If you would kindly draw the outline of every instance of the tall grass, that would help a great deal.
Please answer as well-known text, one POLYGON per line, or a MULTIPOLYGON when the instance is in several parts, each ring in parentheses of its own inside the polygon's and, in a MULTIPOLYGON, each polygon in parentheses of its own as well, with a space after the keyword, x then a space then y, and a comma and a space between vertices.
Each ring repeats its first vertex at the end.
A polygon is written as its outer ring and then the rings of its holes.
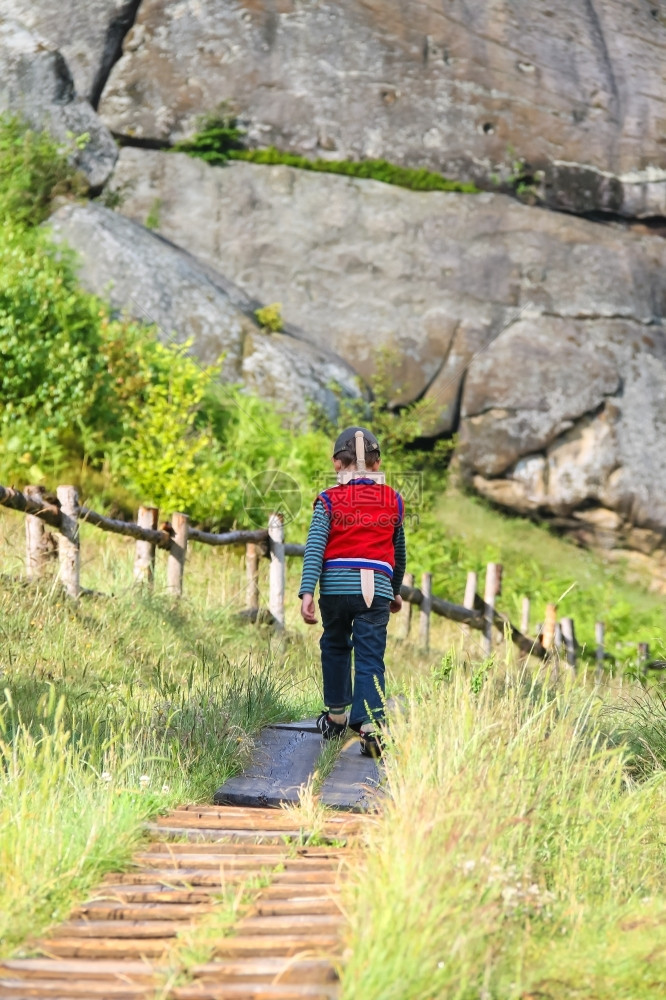
POLYGON ((344 972, 343 997, 383 1000, 505 1000, 534 997, 645 1000, 662 995, 666 976, 666 888, 663 877, 665 855, 663 831, 666 814, 666 773, 658 768, 643 783, 635 783, 626 771, 626 749, 610 746, 602 736, 601 699, 581 685, 562 690, 511 669, 487 681, 476 695, 464 671, 453 672, 448 681, 414 685, 407 703, 392 725, 393 751, 386 756, 387 797, 381 817, 369 829, 366 852, 348 890, 350 956, 344 972))
MULTIPOLYGON (((190 597, 176 605, 159 590, 153 595, 131 587, 132 545, 91 533, 83 542, 84 579, 88 586, 116 596, 89 596, 73 603, 50 581, 35 587, 5 576, 0 587, 0 951, 6 953, 23 940, 67 916, 69 909, 107 872, 124 866, 141 838, 146 818, 179 802, 206 800, 248 758, 254 734, 268 722, 311 714, 319 702, 313 669, 314 655, 297 639, 279 638, 268 629, 250 627, 237 620, 238 556, 210 557, 200 568, 195 554, 188 569, 190 597)), ((22 547, 10 524, 4 548, 5 557, 22 547)))

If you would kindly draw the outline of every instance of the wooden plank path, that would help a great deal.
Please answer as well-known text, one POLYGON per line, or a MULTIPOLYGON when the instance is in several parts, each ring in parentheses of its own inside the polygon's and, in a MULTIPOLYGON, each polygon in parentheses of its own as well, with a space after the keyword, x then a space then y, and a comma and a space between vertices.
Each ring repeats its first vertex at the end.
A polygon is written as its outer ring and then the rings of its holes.
MULTIPOLYGON (((300 790, 307 782, 315 768, 322 748, 321 738, 317 731, 314 718, 299 722, 280 724, 266 728, 257 742, 252 762, 243 774, 231 778, 215 793, 214 801, 219 804, 268 806, 284 803, 298 803, 300 790)), ((380 781, 379 767, 375 761, 361 755, 358 741, 353 737, 347 741, 333 769, 320 790, 320 800, 329 807, 359 812, 371 811, 377 808, 376 792, 380 781)))
POLYGON ((350 851, 366 820, 359 814, 377 808, 378 764, 360 755, 358 741, 348 741, 320 792, 321 801, 337 809, 316 830, 319 846, 305 846, 312 832, 298 807, 287 810, 269 807, 298 801, 298 792, 314 770, 323 745, 312 720, 273 726, 261 733, 252 762, 244 774, 228 781, 215 794, 216 805, 190 805, 177 809, 147 826, 150 842, 134 856, 130 870, 109 876, 91 898, 76 908, 67 922, 51 930, 46 938, 27 943, 31 956, 0 960, 0 998, 68 1000, 293 1000, 336 1000, 343 920, 338 896, 350 851), (224 896, 232 889, 251 899, 234 925, 205 936, 206 926, 225 905, 224 896), (206 938, 208 959, 192 966, 183 957, 183 947, 197 940, 197 931, 206 938))
POLYGON ((187 806, 159 819, 150 829, 152 841, 134 857, 130 871, 108 877, 96 893, 73 912, 69 920, 32 945, 33 957, 0 960, 0 998, 90 998, 186 1000, 222 1000, 234 998, 285 1000, 333 1000, 337 995, 337 965, 340 954, 340 932, 343 920, 339 905, 339 888, 350 846, 338 846, 358 835, 364 818, 339 813, 326 820, 320 835, 337 846, 298 846, 307 841, 308 829, 300 826, 297 814, 282 810, 245 807, 187 806), (229 934, 220 933, 211 946, 209 960, 186 969, 178 969, 178 937, 213 915, 221 892, 259 878, 263 880, 248 908, 229 934), (169 985, 179 972, 178 985, 169 985))

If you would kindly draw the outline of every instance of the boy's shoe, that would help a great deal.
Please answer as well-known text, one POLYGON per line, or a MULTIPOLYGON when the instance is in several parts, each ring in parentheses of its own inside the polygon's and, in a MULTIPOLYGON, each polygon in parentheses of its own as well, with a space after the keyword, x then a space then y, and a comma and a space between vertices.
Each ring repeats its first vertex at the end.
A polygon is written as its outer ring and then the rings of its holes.
POLYGON ((367 757, 378 759, 382 756, 383 748, 383 741, 381 735, 375 732, 365 732, 361 731, 359 734, 360 738, 360 750, 361 754, 367 757))
POLYGON ((324 710, 317 719, 316 725, 324 740, 329 740, 339 738, 343 736, 347 729, 347 723, 341 724, 331 720, 326 710, 324 710))

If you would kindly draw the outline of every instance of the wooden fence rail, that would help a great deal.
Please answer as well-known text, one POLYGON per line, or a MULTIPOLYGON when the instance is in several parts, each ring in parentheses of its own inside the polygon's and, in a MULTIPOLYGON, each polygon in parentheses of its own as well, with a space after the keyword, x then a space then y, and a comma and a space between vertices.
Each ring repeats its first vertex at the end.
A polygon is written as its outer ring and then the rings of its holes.
MULTIPOLYGON (((48 547, 43 525, 58 529, 59 577, 68 594, 76 599, 81 593, 79 578, 79 522, 86 523, 105 531, 133 538, 136 542, 134 581, 150 586, 153 582, 156 547, 167 551, 167 592, 175 598, 182 595, 188 543, 193 542, 214 546, 246 545, 247 601, 249 615, 255 617, 259 609, 259 557, 270 558, 269 585, 269 609, 275 625, 283 628, 285 619, 285 557, 304 557, 305 545, 284 542, 284 525, 280 514, 270 514, 267 528, 214 533, 191 527, 187 515, 177 512, 158 528, 158 508, 140 507, 136 524, 111 518, 79 505, 75 487, 61 485, 57 491, 58 503, 47 502, 39 487, 28 487, 22 492, 10 487, 0 486, 0 505, 26 514, 26 569, 29 579, 37 579, 44 572, 48 547)), ((415 588, 413 576, 407 573, 400 593, 406 605, 401 614, 400 638, 407 641, 411 624, 411 605, 419 607, 419 638, 421 647, 428 649, 431 613, 463 625, 466 633, 473 629, 483 633, 482 645, 487 656, 491 652, 493 627, 511 639, 521 652, 543 660, 559 653, 555 635, 561 633, 566 652, 566 665, 575 670, 577 646, 573 619, 564 618, 558 623, 556 605, 547 605, 544 626, 537 629, 538 638, 532 639, 526 634, 529 627, 530 603, 527 597, 523 602, 520 630, 495 608, 495 599, 501 592, 502 566, 490 563, 487 568, 484 599, 476 591, 477 573, 468 574, 463 606, 431 594, 431 573, 423 573, 421 589, 415 588)), ((596 623, 597 677, 603 671, 604 643, 603 623, 596 623)), ((640 647, 639 661, 647 662, 647 651, 640 647)))

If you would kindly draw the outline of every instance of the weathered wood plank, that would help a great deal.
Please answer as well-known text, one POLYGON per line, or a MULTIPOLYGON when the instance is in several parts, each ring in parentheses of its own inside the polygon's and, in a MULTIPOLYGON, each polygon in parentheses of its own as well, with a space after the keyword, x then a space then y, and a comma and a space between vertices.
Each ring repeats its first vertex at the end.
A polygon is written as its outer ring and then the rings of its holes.
POLYGON ((197 886, 217 886, 237 884, 246 877, 259 874, 262 869, 258 866, 252 866, 248 864, 244 869, 236 869, 226 877, 220 870, 186 869, 152 869, 144 871, 134 871, 114 875, 117 884, 134 886, 160 884, 174 887, 186 885, 197 886))
POLYGON ((174 988, 171 993, 172 1000, 334 1000, 338 995, 338 984, 276 984, 254 983, 249 981, 238 984, 229 983, 217 985, 199 981, 186 986, 174 988))
POLYGON ((351 810, 357 812, 365 812, 378 809, 377 792, 380 781, 380 771, 376 760, 361 755, 358 742, 354 741, 348 744, 340 754, 331 772, 323 784, 320 793, 320 801, 331 808, 351 810))
MULTIPOLYGON (((271 824, 281 824, 289 819, 281 808, 275 807, 220 805, 191 805, 180 807, 172 813, 168 817, 194 813, 202 817, 215 816, 223 819, 226 817, 235 821, 243 819, 253 823, 258 819, 265 819, 267 828, 271 829, 271 824)), ((327 820, 327 825, 334 826, 345 826, 350 825, 360 828, 364 822, 361 817, 352 817, 340 815, 332 815, 327 820)))
POLYGON ((279 833, 296 829, 294 819, 284 814, 277 813, 276 817, 269 825, 264 817, 259 816, 255 818, 246 814, 237 816, 226 816, 211 812, 191 812, 183 810, 169 816, 157 817, 157 826, 174 826, 216 830, 242 830, 261 831, 267 828, 269 833, 279 833))
MULTIPOLYGON (((216 886, 220 888, 224 885, 238 884, 243 878, 260 874, 263 868, 249 864, 244 869, 235 869, 228 875, 219 869, 208 870, 204 869, 155 869, 118 874, 114 876, 117 885, 128 885, 133 887, 147 885, 159 888, 160 884, 170 887, 188 885, 195 886, 216 886)), ((298 883, 305 881, 327 883, 335 878, 335 871, 330 868, 309 868, 301 873, 290 869, 275 875, 274 879, 281 882, 298 883)))
POLYGON ((200 853, 177 853, 171 854, 164 852, 154 854, 150 852, 142 852, 134 856, 133 862, 144 868, 212 868, 235 869, 264 868, 269 869, 285 861, 286 855, 239 854, 223 853, 211 854, 200 853))
MULTIPOLYGON (((284 802, 297 803, 301 787, 306 784, 314 768, 321 751, 321 739, 319 735, 300 731, 271 729, 264 730, 257 742, 251 763, 243 775, 231 778, 214 794, 215 803, 229 803, 250 806, 278 805, 284 802)), ((285 824, 293 825, 293 820, 285 816, 285 824)))
POLYGON ((278 916, 250 915, 242 919, 238 925, 238 933, 260 935, 271 935, 300 932, 304 933, 310 931, 320 933, 328 933, 335 934, 340 928, 343 922, 343 918, 340 912, 336 914, 316 914, 310 913, 306 915, 293 913, 278 916))
POLYGON ((112 900, 127 903, 146 903, 150 902, 165 903, 199 903, 210 904, 216 891, 215 887, 197 889, 175 888, 167 885, 153 884, 140 885, 130 884, 109 884, 97 895, 96 899, 87 902, 107 901, 112 900))
POLYGON ((95 961, 82 959, 64 961, 45 958, 27 958, 0 960, 0 976, 10 975, 36 979, 52 980, 62 976, 72 977, 72 980, 107 980, 111 982, 128 983, 132 982, 153 984, 156 980, 156 966, 152 963, 138 960, 120 961, 116 959, 95 961))
POLYGON ((171 867, 197 869, 216 868, 269 870, 279 864, 285 871, 296 867, 315 868, 338 868, 341 858, 334 854, 300 854, 292 858, 287 854, 276 855, 252 854, 247 855, 233 854, 174 854, 161 853, 154 854, 148 852, 135 856, 135 861, 142 869, 155 867, 166 869, 171 867))
POLYGON ((308 870, 297 873, 288 871, 276 873, 273 877, 273 882, 279 884, 288 884, 300 886, 306 883, 322 886, 326 886, 334 884, 337 879, 337 873, 333 871, 326 871, 318 870, 316 871, 308 870))
POLYGON ((145 831, 156 837, 163 838, 162 842, 166 844, 172 843, 174 838, 181 840, 185 839, 191 843, 209 843, 213 844, 234 843, 241 845, 257 840, 267 844, 282 844, 284 840, 293 840, 301 837, 301 830, 295 828, 282 830, 250 829, 226 829, 221 827, 217 829, 190 827, 161 826, 156 823, 146 824, 145 831))
POLYGON ((62 938, 52 938, 36 942, 38 948, 48 957, 59 957, 77 959, 91 959, 96 958, 107 959, 111 957, 122 959, 149 958, 162 956, 168 949, 171 943, 170 938, 143 938, 137 939, 115 938, 102 938, 64 937, 62 938))
POLYGON ((151 1000, 154 996, 154 988, 128 983, 121 983, 116 980, 85 980, 81 981, 64 978, 51 980, 41 979, 0 979, 0 997, 15 1000, 21 1000, 31 998, 49 997, 55 1000, 81 1000, 81 998, 107 998, 115 1000, 138 1000, 144 998, 151 1000))
POLYGON ((51 931, 51 938, 55 939, 66 938, 132 938, 136 939, 173 937, 178 933, 182 926, 186 926, 192 921, 185 921, 146 919, 133 920, 126 918, 122 920, 105 920, 83 919, 71 920, 58 926, 51 931))
POLYGON ((206 963, 195 967, 191 970, 194 980, 211 981, 220 983, 238 981, 246 979, 255 980, 259 978, 278 979, 283 983, 307 983, 332 982, 338 979, 333 965, 327 959, 307 959, 300 961, 289 959, 268 957, 263 959, 239 959, 206 963))
POLYGON ((214 854, 235 855, 253 855, 268 856, 280 860, 290 855, 284 845, 272 844, 239 843, 235 842, 226 843, 222 842, 210 843, 175 843, 166 841, 152 842, 147 848, 147 853, 155 855, 160 854, 176 855, 183 854, 210 855, 214 854))
POLYGON ((264 899, 262 895, 254 905, 250 915, 271 916, 313 915, 328 914, 340 914, 340 904, 335 898, 323 899, 318 897, 308 898, 264 899))
POLYGON ((337 934, 323 934, 259 936, 244 936, 240 928, 237 935, 220 939, 214 946, 214 955, 231 958, 253 958, 307 956, 330 956, 338 953, 340 949, 340 940, 337 934))
POLYGON ((182 921, 190 920, 195 917, 200 918, 213 910, 214 904, 209 897, 204 897, 199 903, 157 903, 153 902, 128 904, 124 902, 92 902, 78 907, 72 914, 73 919, 84 919, 92 921, 132 921, 145 919, 164 920, 174 921, 178 925, 182 921))
POLYGON ((283 900, 295 899, 302 900, 309 899, 330 898, 335 891, 335 885, 322 886, 316 883, 312 884, 295 883, 277 884, 273 883, 262 890, 260 897, 261 901, 278 899, 283 900))

